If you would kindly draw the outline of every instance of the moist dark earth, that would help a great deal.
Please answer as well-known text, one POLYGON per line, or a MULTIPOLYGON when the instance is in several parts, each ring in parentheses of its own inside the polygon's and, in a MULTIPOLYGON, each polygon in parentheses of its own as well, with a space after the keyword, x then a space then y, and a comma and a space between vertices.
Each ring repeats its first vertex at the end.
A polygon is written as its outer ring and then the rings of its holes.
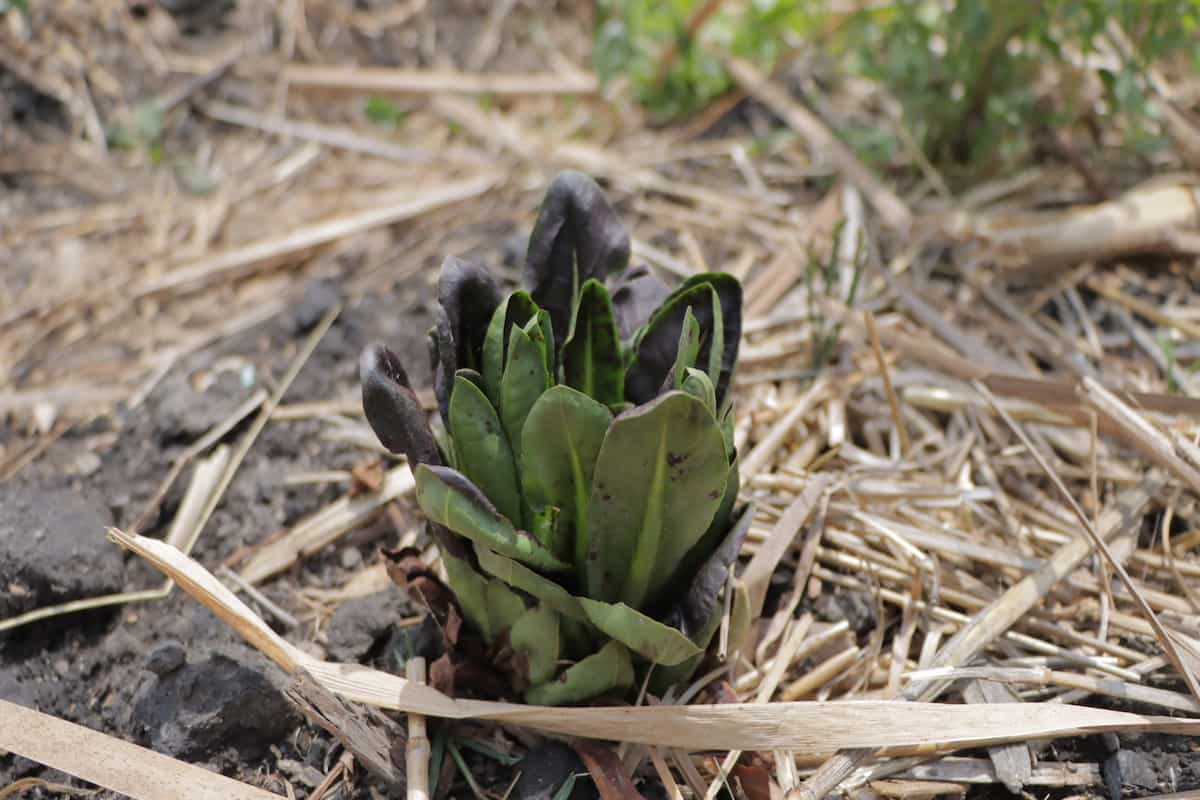
MULTIPOLYGON (((0 619, 71 600, 160 586, 163 576, 105 540, 108 525, 129 529, 142 515, 171 466, 190 444, 223 421, 258 388, 273 391, 312 326, 338 301, 346 305, 283 400, 290 404, 355 396, 359 350, 377 338, 401 353, 416 385, 428 385, 424 332, 429 325, 436 257, 411 279, 360 297, 344 296, 338 280, 313 281, 297 290, 290 312, 179 362, 142 403, 73 427, 47 451, 0 487, 0 619)), ((337 762, 341 747, 301 718, 282 695, 287 677, 186 594, 177 590, 164 598, 61 616, 0 634, 0 697, 284 794, 286 779, 302 797, 310 793, 337 762)), ((347 486, 333 482, 288 484, 289 474, 351 469, 373 458, 364 449, 326 437, 329 427, 315 419, 271 422, 255 443, 191 554, 211 570, 344 495, 347 486)), ((322 657, 397 669, 398 620, 419 613, 398 588, 342 603, 330 616, 318 616, 300 600, 301 589, 341 587, 416 521, 410 503, 398 502, 399 515, 380 517, 259 588, 300 620, 300 628, 280 631, 322 657)), ((1097 736, 1054 743, 1054 757, 1103 764, 1105 784, 1092 792, 1131 797, 1200 787, 1200 761, 1191 742, 1169 736, 1097 736)), ((570 749, 549 744, 510 764, 464 747, 461 755, 482 787, 502 796, 519 772, 514 798, 551 798, 564 776, 581 768, 570 749)), ((871 629, 872 599, 831 593, 810 609, 823 620, 848 619, 855 630, 871 629)), ((63 126, 61 110, 0 69, 0 93, 19 99, 20 111, 47 125, 63 126)), ((15 755, 0 755, 0 791, 20 777, 75 784, 72 778, 15 755)), ((164 535, 192 472, 187 468, 138 532, 157 537, 164 535)), ((526 230, 490 230, 494 251, 476 255, 489 264, 513 266, 526 230)), ((359 770, 344 797, 386 797, 383 786, 359 770)), ((740 104, 713 133, 766 113, 751 104, 740 104)), ((397 48, 384 40, 375 43, 378 64, 397 63, 397 48)), ((496 743, 497 731, 460 725, 461 736, 496 743)), ((972 796, 1007 796, 1002 787, 990 787, 972 796)), ((222 440, 232 445, 246 430, 245 422, 222 440)), ((579 781, 574 798, 593 793, 587 781, 579 781)), ((460 780, 449 796, 471 796, 460 780)), ((203 31, 212 21, 199 15, 191 23, 203 31)), ((456 37, 453 26, 442 25, 438 36, 456 37)), ((4 183, 0 191, 21 191, 19 183, 4 183)), ((517 741, 505 736, 502 743, 523 752, 517 741)), ((0 281, 16 277, 0 265, 0 281)), ((183 10, 207 4, 177 1, 183 10)), ((1071 794, 1031 789, 1040 796, 1071 794)), ((37 788, 22 797, 49 796, 37 788)), ((641 786, 649 797, 657 787, 641 786)))
MULTIPOLYGON (((284 398, 287 404, 354 396, 358 353, 367 342, 381 338, 403 354, 418 386, 428 382, 424 336, 433 296, 426 276, 403 285, 358 299, 341 297, 335 282, 310 282, 297 296, 291 312, 177 365, 142 405, 73 429, 0 490, 0 613, 4 617, 70 600, 161 585, 161 575, 103 538, 107 526, 129 527, 141 516, 175 458, 194 440, 222 421, 259 386, 274 387, 308 332, 330 306, 345 299, 346 306, 284 398), (218 365, 233 363, 239 368, 211 375, 218 365), (97 440, 112 444, 89 459, 97 440), (193 379, 198 373, 210 376, 199 391, 193 379)), ((177 590, 165 598, 62 616, 0 634, 0 697, 135 742, 283 794, 282 777, 304 794, 317 786, 341 752, 326 734, 307 724, 282 695, 287 677, 186 594, 177 590)), ((319 420, 272 421, 258 438, 192 554, 210 569, 342 496, 346 487, 333 483, 287 485, 286 475, 310 470, 349 469, 371 459, 362 448, 325 438, 319 420)), ((319 625, 296 598, 303 587, 337 588, 394 541, 402 530, 385 514, 262 588, 266 596, 303 620, 301 630, 283 631, 323 656, 398 670, 396 621, 418 613, 398 588, 344 603, 319 625)), ((1176 737, 1109 736, 1059 742, 1056 757, 1102 763, 1108 796, 1140 796, 1200 785, 1200 760, 1189 743, 1176 737)), ((514 767, 464 748, 463 755, 478 780, 502 794, 521 769, 517 797, 548 797, 545 784, 564 771, 564 753, 539 749, 514 767)), ((847 594, 831 594, 812 603, 813 613, 826 620, 848 619, 855 630, 871 629, 872 600, 847 594)), ((0 756, 0 787, 25 776, 65 783, 71 779, 21 757, 0 756)), ((191 470, 183 473, 141 533, 161 537, 176 510, 191 470)), ((359 772, 351 797, 386 797, 381 785, 359 772)), ((401 518, 414 523, 412 507, 400 501, 401 518)), ((230 443, 244 432, 244 424, 226 435, 230 443)), ((979 795, 1004 795, 1003 788, 990 787, 979 795)))

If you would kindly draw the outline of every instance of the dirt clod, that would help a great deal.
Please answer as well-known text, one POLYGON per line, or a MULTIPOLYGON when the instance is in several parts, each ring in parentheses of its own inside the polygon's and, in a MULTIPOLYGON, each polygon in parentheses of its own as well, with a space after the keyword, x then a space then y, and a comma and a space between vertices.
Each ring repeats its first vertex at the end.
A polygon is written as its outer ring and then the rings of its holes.
POLYGON ((282 693, 288 680, 281 672, 248 648, 238 646, 219 650, 160 675, 150 674, 134 699, 133 712, 135 727, 155 750, 192 760, 209 758, 228 748, 235 749, 241 758, 252 759, 260 757, 269 745, 283 737, 299 723, 299 717, 282 693))
POLYGON ((401 619, 406 603, 402 593, 397 590, 386 590, 371 595, 346 601, 335 612, 329 624, 327 650, 330 658, 337 661, 352 663, 361 662, 388 634, 397 620, 401 619))
POLYGON ((120 552, 106 541, 103 531, 112 521, 108 510, 75 492, 64 490, 45 490, 12 485, 0 485, 0 618, 67 601, 120 591, 123 584, 124 565, 120 552))

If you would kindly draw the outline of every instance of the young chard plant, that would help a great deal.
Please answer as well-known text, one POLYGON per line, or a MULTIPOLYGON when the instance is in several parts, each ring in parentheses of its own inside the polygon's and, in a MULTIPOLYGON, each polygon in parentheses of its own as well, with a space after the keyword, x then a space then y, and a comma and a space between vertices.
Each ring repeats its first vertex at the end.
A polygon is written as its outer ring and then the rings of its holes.
POLYGON ((417 501, 440 548, 449 584, 463 617, 485 640, 494 663, 531 704, 570 704, 631 691, 640 672, 659 691, 693 672, 730 605, 735 627, 748 623, 744 593, 729 575, 752 516, 748 507, 735 508, 739 482, 732 432, 732 385, 741 331, 741 287, 727 274, 695 275, 672 292, 645 268, 629 269, 630 239, 597 184, 580 173, 559 174, 548 190, 530 237, 522 288, 505 295, 487 269, 451 257, 444 262, 438 288, 439 311, 429 341, 442 429, 433 432, 397 357, 382 344, 368 346, 359 362, 365 414, 385 448, 406 455, 415 473, 417 501))

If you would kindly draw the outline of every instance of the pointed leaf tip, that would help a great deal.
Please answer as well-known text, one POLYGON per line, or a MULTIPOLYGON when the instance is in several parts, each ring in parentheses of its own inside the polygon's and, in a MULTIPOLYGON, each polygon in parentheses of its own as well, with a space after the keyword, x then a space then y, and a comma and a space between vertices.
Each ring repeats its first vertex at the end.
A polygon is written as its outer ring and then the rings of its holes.
POLYGON ((374 343, 364 348, 359 361, 359 369, 363 409, 368 422, 385 448, 394 453, 404 453, 413 469, 420 464, 440 464, 435 438, 429 428, 425 412, 412 389, 399 357, 384 345, 374 343))
POLYGON ((496 281, 489 271, 480 265, 453 257, 447 257, 442 264, 437 290, 439 306, 431 333, 431 360, 435 378, 435 390, 443 420, 448 424, 448 405, 454 377, 459 369, 467 368, 479 370, 481 366, 483 345, 491 315, 501 301, 502 294, 496 281))
POLYGON ((550 312, 556 341, 564 341, 570 320, 571 309, 580 287, 589 279, 604 281, 609 275, 625 269, 630 255, 630 238, 603 192, 593 179, 579 172, 566 171, 559 174, 550 185, 542 204, 530 238, 523 278, 535 302, 550 312))

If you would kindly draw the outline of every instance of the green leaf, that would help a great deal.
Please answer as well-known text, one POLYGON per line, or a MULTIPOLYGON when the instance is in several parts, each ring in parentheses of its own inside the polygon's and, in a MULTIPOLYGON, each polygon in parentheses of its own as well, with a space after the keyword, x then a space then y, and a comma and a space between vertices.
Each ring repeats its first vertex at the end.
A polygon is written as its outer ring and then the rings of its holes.
POLYGON ((556 340, 565 340, 573 306, 582 285, 591 278, 601 281, 625 268, 630 256, 630 239, 604 194, 593 179, 579 172, 565 171, 555 177, 547 191, 530 236, 523 281, 538 305, 550 313, 556 340))
POLYGON ((621 600, 633 608, 642 608, 657 597, 676 565, 704 534, 721 502, 726 487, 728 468, 720 427, 701 400, 674 390, 617 417, 606 435, 597 460, 586 522, 590 538, 586 567, 588 597, 609 601, 621 600))
POLYGON ((443 550, 442 558, 447 574, 447 581, 466 619, 480 631, 486 641, 490 643, 511 627, 516 620, 526 613, 525 601, 501 580, 486 578, 475 571, 467 561, 454 557, 443 550))
POLYGON ((494 403, 499 404, 502 374, 507 361, 507 349, 511 331, 514 325, 523 328, 530 320, 538 315, 538 309, 527 292, 517 291, 508 295, 496 308, 492 315, 484 337, 482 349, 482 365, 483 385, 488 396, 494 403))
POLYGON ((364 106, 364 114, 371 122, 394 130, 400 126, 407 114, 404 110, 400 108, 389 98, 382 96, 375 95, 368 98, 364 106))
POLYGON ((508 519, 517 523, 521 521, 521 501, 513 452, 494 407, 467 371, 461 369, 456 376, 449 409, 451 432, 460 469, 508 519))
POLYGON ((563 347, 563 382, 610 407, 622 402, 624 376, 621 346, 608 290, 599 282, 593 279, 584 284, 572 318, 570 333, 563 347))
POLYGON ((700 333, 699 324, 690 308, 686 308, 685 314, 679 338, 677 353, 672 372, 673 378, 672 387, 678 389, 682 389, 687 372, 690 368, 694 367, 699 353, 700 341, 700 333))
MULTIPOLYGON (((707 373, 694 368, 688 368, 680 387, 683 391, 704 403, 706 408, 715 415, 716 409, 715 389, 707 373)), ((724 444, 724 434, 722 440, 724 444)))
POLYGON ((553 581, 541 575, 517 561, 499 554, 485 546, 476 545, 475 550, 480 567, 485 572, 499 579, 507 584, 528 594, 564 616, 583 622, 588 621, 588 617, 577 599, 561 586, 553 581))
MULTIPOLYGON (((712 299, 712 314, 714 322, 710 334, 710 338, 705 344, 708 356, 705 368, 714 387, 720 383, 722 372, 725 328, 723 311, 720 296, 714 287, 712 299)), ((715 399, 712 406, 715 410, 715 399)))
POLYGON ((578 599, 592 623, 604 633, 655 664, 665 666, 672 666, 701 653, 700 649, 680 631, 655 620, 623 603, 611 604, 585 598, 578 599))
POLYGON ((444 421, 448 419, 448 406, 451 387, 458 370, 465 369, 480 370, 482 349, 489 322, 501 300, 501 292, 494 278, 487 269, 477 264, 448 256, 443 262, 437 286, 438 307, 431 336, 431 356, 434 367, 435 389, 444 421))
POLYGON ((565 705, 583 702, 609 692, 624 692, 634 685, 634 672, 628 649, 613 640, 597 651, 562 672, 557 678, 529 689, 525 694, 526 703, 537 705, 565 705))
POLYGON ((477 544, 542 570, 559 571, 569 568, 569 564, 557 559, 528 533, 516 530, 510 521, 496 510, 479 489, 460 473, 447 467, 420 465, 415 472, 417 501, 425 515, 433 522, 444 526, 477 544))
POLYGON ((526 493, 532 503, 560 507, 565 533, 551 548, 560 558, 574 558, 577 569, 581 570, 588 551, 587 513, 596 461, 606 433, 613 419, 612 414, 600 403, 570 387, 559 385, 545 391, 531 409, 524 425, 521 470, 526 493), (572 535, 576 544, 571 546, 572 535))
POLYGON ((536 316, 536 325, 542 335, 540 339, 535 335, 533 330, 527 327, 527 331, 535 340, 540 342, 545 355, 547 372, 552 378, 557 375, 557 363, 556 342, 553 329, 553 323, 549 313, 543 309, 538 309, 536 316))
POLYGON ((509 632, 509 642, 513 650, 524 657, 526 664, 526 677, 529 683, 535 685, 543 683, 553 677, 559 660, 561 640, 558 614, 547 605, 540 605, 525 613, 513 623, 509 632))
MULTIPOLYGON (((507 362, 501 379, 500 394, 500 416, 516 463, 520 463, 522 434, 530 410, 538 398, 550 386, 550 376, 548 372, 543 347, 524 329, 514 326, 510 334, 507 362)), ((532 329, 535 336, 540 340, 543 334, 534 319, 527 327, 532 329)))

